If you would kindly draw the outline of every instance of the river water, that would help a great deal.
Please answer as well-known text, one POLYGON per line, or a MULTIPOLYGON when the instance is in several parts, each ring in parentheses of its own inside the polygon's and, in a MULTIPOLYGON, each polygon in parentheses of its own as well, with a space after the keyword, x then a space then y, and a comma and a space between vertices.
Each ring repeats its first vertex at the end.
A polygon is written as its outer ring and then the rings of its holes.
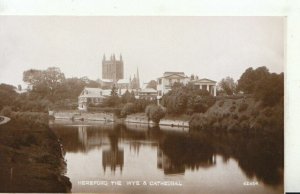
POLYGON ((283 193, 283 143, 276 140, 256 135, 226 134, 212 134, 206 133, 190 134, 184 129, 171 130, 166 128, 152 129, 142 125, 118 126, 111 124, 83 124, 70 123, 68 124, 54 124, 50 125, 62 142, 65 152, 65 158, 67 162, 67 175, 72 183, 72 192, 129 193, 207 193, 260 193, 264 194, 273 193, 283 193))

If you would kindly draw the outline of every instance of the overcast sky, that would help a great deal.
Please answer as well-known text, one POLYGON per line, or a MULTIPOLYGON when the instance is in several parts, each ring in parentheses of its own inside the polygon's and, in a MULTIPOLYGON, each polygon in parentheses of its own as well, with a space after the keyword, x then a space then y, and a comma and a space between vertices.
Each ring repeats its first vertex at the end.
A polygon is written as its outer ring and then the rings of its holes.
POLYGON ((284 17, 278 17, 100 17, 32 16, 0 16, 0 83, 6 83, 16 85, 22 83, 22 74, 24 70, 32 69, 45 69, 51 66, 59 67, 67 77, 80 77, 87 76, 91 79, 101 78, 101 65, 103 54, 107 57, 115 53, 118 59, 121 52, 124 63, 125 77, 133 76, 138 66, 142 83, 161 76, 164 71, 183 71, 188 75, 195 74, 202 78, 208 78, 219 82, 223 77, 230 76, 237 80, 247 67, 267 66, 271 72, 283 72, 284 58, 284 17))

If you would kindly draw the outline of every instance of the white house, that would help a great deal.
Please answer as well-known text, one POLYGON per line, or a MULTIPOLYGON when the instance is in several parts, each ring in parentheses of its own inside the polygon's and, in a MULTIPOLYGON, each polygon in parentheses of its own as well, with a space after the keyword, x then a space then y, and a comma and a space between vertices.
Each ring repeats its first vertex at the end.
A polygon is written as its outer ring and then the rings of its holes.
POLYGON ((186 85, 187 84, 189 80, 188 76, 185 75, 184 72, 165 72, 161 78, 160 76, 157 80, 157 98, 159 99, 165 94, 170 91, 173 84, 177 82, 177 83, 181 83, 184 85, 186 85))
POLYGON ((102 103, 105 98, 111 95, 111 89, 103 90, 105 89, 97 88, 89 88, 85 87, 81 93, 78 98, 78 109, 86 111, 89 105, 89 104, 93 104, 98 105, 102 103))
POLYGON ((192 84, 200 89, 205 90, 207 90, 211 95, 216 96, 216 83, 218 82, 205 78, 201 79, 199 79, 191 80, 190 83, 192 83, 192 84))
POLYGON ((152 100, 156 100, 157 98, 157 90, 156 90, 152 88, 145 88, 140 90, 139 89, 138 94, 136 98, 141 99, 152 100))

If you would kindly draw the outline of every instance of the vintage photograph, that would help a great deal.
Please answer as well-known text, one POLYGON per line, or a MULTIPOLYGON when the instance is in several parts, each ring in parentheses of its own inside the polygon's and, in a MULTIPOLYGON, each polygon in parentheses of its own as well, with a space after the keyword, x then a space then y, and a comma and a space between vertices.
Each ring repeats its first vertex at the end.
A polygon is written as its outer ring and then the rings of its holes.
POLYGON ((229 16, 45 16, 2 16, 0 18, 0 193, 114 193, 131 194, 135 193, 168 194, 194 193, 217 194, 279 194, 284 192, 284 75, 285 53, 285 17, 229 16))

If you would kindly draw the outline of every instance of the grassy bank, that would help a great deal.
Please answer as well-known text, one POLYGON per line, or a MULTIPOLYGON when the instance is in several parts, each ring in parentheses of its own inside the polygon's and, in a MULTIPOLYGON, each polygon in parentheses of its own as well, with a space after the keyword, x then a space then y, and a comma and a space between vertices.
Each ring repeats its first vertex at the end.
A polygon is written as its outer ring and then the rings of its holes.
POLYGON ((264 107, 260 101, 255 101, 255 99, 251 97, 247 98, 233 99, 221 99, 217 100, 215 104, 211 107, 204 113, 196 114, 191 118, 190 123, 190 128, 195 131, 200 130, 214 130, 237 131, 248 131, 283 132, 283 102, 280 102, 276 105, 271 107, 265 106, 264 107))
POLYGON ((68 178, 63 175, 66 169, 66 164, 64 161, 60 143, 55 135, 46 125, 48 122, 47 115, 42 113, 20 112, 12 112, 10 115, 12 119, 9 123, 0 126, 0 192, 69 192, 71 188, 71 184, 68 178))

